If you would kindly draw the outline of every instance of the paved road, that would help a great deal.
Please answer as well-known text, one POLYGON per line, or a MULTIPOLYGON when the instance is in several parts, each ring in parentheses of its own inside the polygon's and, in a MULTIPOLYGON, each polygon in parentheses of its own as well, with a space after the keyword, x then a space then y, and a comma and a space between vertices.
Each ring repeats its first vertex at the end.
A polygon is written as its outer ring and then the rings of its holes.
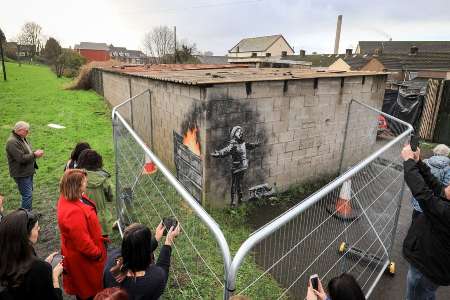
MULTIPOLYGON (((410 225, 411 219, 412 209, 409 203, 410 193, 404 193, 406 194, 402 203, 397 231, 396 234, 396 239, 394 245, 394 254, 393 259, 396 263, 396 273, 394 276, 384 275, 372 294, 369 300, 390 300, 405 299, 406 285, 406 276, 408 269, 408 264, 402 255, 402 244, 410 225)), ((442 287, 438 289, 437 300, 446 300, 450 299, 450 287, 442 287)))

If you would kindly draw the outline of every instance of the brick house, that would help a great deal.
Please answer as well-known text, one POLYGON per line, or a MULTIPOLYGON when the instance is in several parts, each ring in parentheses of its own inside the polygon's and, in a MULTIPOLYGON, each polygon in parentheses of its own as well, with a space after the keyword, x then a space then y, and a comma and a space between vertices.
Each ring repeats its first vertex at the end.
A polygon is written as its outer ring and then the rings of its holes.
POLYGON ((107 44, 105 43, 80 42, 80 44, 75 45, 74 50, 76 51, 82 56, 86 58, 88 62, 93 61, 106 61, 110 60, 109 48, 107 44))

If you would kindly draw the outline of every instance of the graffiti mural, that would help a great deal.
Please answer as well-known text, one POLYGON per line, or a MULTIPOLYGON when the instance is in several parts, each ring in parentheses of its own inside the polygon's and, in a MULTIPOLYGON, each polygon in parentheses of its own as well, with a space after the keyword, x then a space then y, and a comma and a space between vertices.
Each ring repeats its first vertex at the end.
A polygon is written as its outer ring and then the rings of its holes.
POLYGON ((245 141, 243 128, 240 126, 234 126, 231 131, 229 143, 225 147, 210 154, 212 157, 219 158, 223 158, 231 155, 232 162, 231 167, 232 178, 231 191, 231 207, 235 207, 242 202, 243 192, 242 183, 244 176, 249 164, 247 154, 247 150, 251 150, 257 147, 262 143, 258 142, 252 143, 245 141))

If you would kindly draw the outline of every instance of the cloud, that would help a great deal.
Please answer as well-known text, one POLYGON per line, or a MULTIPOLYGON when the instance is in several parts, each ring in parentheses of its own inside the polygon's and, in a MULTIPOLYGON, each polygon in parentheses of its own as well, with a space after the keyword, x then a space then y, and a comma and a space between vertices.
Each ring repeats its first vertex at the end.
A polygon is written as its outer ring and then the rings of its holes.
POLYGON ((59 39, 64 46, 71 46, 82 41, 104 42, 129 48, 142 49, 142 41, 144 33, 159 25, 177 26, 177 36, 197 43, 199 49, 212 51, 217 55, 224 54, 241 39, 245 37, 276 34, 282 33, 298 52, 301 47, 308 51, 329 52, 333 50, 337 14, 343 14, 343 20, 340 52, 351 46, 355 47, 359 40, 385 40, 391 37, 395 40, 450 40, 448 11, 450 11, 450 2, 446 0, 434 0, 424 1, 410 0, 390 1, 384 0, 373 3, 351 0, 222 0, 174 0, 170 1, 156 0, 136 0, 132 1, 112 0, 91 0, 65 1, 47 0, 35 1, 27 0, 22 2, 9 1, 4 4, 3 9, 14 13, 3 15, 0 25, 9 40, 17 35, 25 21, 34 21, 41 25, 45 34, 59 39))

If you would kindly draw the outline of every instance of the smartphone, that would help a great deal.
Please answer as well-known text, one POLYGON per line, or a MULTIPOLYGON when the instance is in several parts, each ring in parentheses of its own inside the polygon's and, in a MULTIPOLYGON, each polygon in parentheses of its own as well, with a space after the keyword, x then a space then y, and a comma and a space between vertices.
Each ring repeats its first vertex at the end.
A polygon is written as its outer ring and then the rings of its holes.
POLYGON ((412 135, 410 141, 410 145, 413 152, 417 151, 417 147, 418 149, 420 143, 419 141, 419 137, 416 135, 412 135))
POLYGON ((63 259, 63 254, 62 256, 60 253, 56 254, 55 254, 52 259, 50 265, 51 263, 52 269, 56 267, 56 265, 58 265, 63 259))
POLYGON ((164 231, 163 235, 166 236, 171 227, 177 227, 178 223, 175 217, 164 217, 162 221, 165 228, 164 231))
POLYGON ((317 291, 318 291, 318 287, 319 279, 318 274, 314 274, 310 276, 310 280, 312 288, 317 291))

